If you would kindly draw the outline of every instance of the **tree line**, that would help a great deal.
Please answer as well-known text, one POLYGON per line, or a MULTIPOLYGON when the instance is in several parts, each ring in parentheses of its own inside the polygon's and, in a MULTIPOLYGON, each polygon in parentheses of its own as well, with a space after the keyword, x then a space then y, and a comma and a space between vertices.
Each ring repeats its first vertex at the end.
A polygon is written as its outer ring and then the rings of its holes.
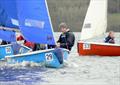
MULTIPOLYGON (((50 13, 50 15, 51 17, 54 30, 55 31, 59 31, 59 28, 58 27, 61 22, 66 22, 69 26, 72 31, 80 32, 82 27, 83 23, 87 10, 90 0, 47 0, 48 5, 50 13)), ((120 20, 116 21, 116 19, 114 18, 120 19, 119 12, 120 14, 120 0, 108 0, 108 19, 109 17, 108 22, 108 28, 111 30, 112 29, 116 31, 118 31, 118 29, 120 26, 118 23, 116 26, 116 22, 117 22, 120 20), (113 14, 117 14, 117 18, 116 15, 113 14)))

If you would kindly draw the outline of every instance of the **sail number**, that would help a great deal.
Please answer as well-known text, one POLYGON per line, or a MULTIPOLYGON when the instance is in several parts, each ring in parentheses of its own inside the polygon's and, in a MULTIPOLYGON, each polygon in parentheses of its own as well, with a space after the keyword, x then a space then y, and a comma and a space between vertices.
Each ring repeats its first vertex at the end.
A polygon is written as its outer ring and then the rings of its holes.
POLYGON ((7 54, 11 53, 11 47, 6 47, 5 49, 7 54))
POLYGON ((53 61, 53 54, 51 53, 47 53, 45 54, 46 60, 47 61, 53 61))
POLYGON ((91 48, 90 44, 86 43, 83 44, 83 49, 87 50, 91 49, 91 48))

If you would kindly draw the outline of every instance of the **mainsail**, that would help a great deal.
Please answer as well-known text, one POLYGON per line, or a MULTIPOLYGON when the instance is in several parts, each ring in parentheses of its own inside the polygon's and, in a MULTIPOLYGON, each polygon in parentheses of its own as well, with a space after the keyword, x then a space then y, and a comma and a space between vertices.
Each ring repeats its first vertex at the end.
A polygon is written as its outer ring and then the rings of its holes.
POLYGON ((54 45, 55 43, 54 37, 53 34, 52 26, 49 13, 48 10, 46 0, 17 0, 17 4, 18 14, 19 19, 20 29, 25 38, 29 41, 39 43, 45 44, 49 44, 54 45))
POLYGON ((8 27, 12 29, 13 28, 17 28, 17 26, 12 23, 12 21, 17 19, 17 15, 16 2, 15 0, 0 0, 0 27, 1 25, 0 30, 0 39, 7 41, 10 41, 15 42, 16 40, 15 32, 8 30, 3 30, 3 27, 8 27))
MULTIPOLYGON (((16 27, 20 29, 22 33, 26 40, 36 43, 48 44, 53 45, 55 44, 55 38, 54 40, 53 30, 50 18, 50 15, 49 14, 47 5, 46 0, 0 0, 0 15, 2 15, 4 10, 5 19, 4 17, 0 17, 3 21, 1 21, 1 25, 2 24, 6 27, 16 27)), ((3 38, 5 37, 0 37, 0 38, 4 40, 8 40, 9 39, 3 38)), ((4 33, 2 34, 6 34, 6 35, 8 34, 3 31, 4 33)))
POLYGON ((96 37, 97 36, 101 35, 105 33, 107 28, 107 0, 91 0, 89 5, 88 9, 84 22, 81 33, 81 40, 84 40, 96 37))
POLYGON ((16 28, 15 27, 17 28, 15 24, 12 22, 18 19, 17 13, 17 9, 16 0, 0 0, 0 20, 2 20, 0 23, 2 22, 1 26, 2 25, 3 25, 6 27, 16 28))

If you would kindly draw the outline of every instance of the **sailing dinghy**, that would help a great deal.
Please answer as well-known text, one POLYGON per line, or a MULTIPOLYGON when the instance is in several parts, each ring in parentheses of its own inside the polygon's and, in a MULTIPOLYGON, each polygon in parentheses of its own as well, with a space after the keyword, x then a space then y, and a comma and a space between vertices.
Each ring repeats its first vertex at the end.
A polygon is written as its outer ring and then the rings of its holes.
POLYGON ((79 55, 92 55, 107 56, 120 56, 120 45, 116 44, 103 43, 97 42, 89 42, 88 40, 104 34, 105 34, 107 27, 107 2, 109 1, 105 0, 91 0, 89 5, 88 9, 84 22, 82 29, 81 35, 81 39, 79 42, 78 40, 77 47, 79 55))
MULTIPOLYGON (((11 22, 13 25, 17 25, 22 34, 26 40, 31 41, 29 42, 44 44, 53 45, 57 44, 55 42, 53 31, 53 30, 51 22, 50 17, 48 10, 48 8, 46 0, 24 0, 26 1, 20 0, 4 0, 0 3, 4 4, 3 9, 9 13, 6 14, 8 14, 11 20, 11 22), (12 5, 12 7, 6 5, 6 7, 4 7, 5 5, 6 4, 12 5), (9 11, 7 10, 12 10, 12 13, 9 11), (13 8, 14 8, 14 10, 10 9, 13 8), (15 14, 12 14, 13 12, 15 14)), ((70 52, 66 49, 60 48, 53 48, 55 49, 50 49, 37 51, 24 53, 15 55, 9 55, 5 56, 5 58, 8 62, 9 63, 21 63, 25 61, 37 63, 43 63, 47 66, 49 67, 53 67, 57 68, 63 66, 63 63, 61 63, 61 58, 62 60, 62 61, 67 60, 68 56, 68 52, 70 52), (59 53, 61 52, 62 55, 61 56, 56 53, 56 50, 60 52, 59 53)))

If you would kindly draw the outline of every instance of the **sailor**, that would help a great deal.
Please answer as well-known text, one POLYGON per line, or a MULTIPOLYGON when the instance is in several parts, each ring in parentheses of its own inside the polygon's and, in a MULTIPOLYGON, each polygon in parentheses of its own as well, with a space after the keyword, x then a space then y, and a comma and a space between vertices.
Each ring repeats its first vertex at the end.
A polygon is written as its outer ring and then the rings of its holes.
POLYGON ((23 44, 28 47, 32 49, 33 49, 35 45, 33 45, 35 44, 31 42, 24 39, 25 38, 21 35, 17 37, 17 41, 24 41, 23 44))
POLYGON ((114 36, 114 32, 112 31, 110 31, 108 35, 105 39, 105 43, 110 43, 114 44, 115 43, 114 36))
POLYGON ((61 48, 65 48, 69 50, 70 52, 73 46, 74 46, 75 38, 74 34, 71 32, 70 31, 70 30, 66 24, 67 23, 61 23, 59 27, 62 33, 60 36, 58 42, 57 40, 57 45, 61 47, 61 48))
POLYGON ((34 45, 35 44, 29 41, 25 40, 24 43, 24 45, 32 49, 33 51, 34 45))
POLYGON ((33 51, 42 50, 48 49, 47 48, 46 44, 42 44, 36 43, 34 45, 33 51))
POLYGON ((0 45, 6 45, 11 43, 4 40, 3 39, 0 45))
POLYGON ((74 46, 75 38, 74 34, 71 32, 70 33, 70 28, 69 30, 66 24, 67 23, 61 23, 59 27, 60 28, 62 33, 59 38, 57 42, 57 45, 48 45, 48 49, 55 48, 55 50, 53 52, 54 54, 57 58, 60 64, 63 64, 64 59, 63 58, 63 53, 62 48, 68 49, 70 52, 73 46, 74 46))
POLYGON ((56 45, 49 45, 48 43, 47 48, 49 49, 56 48, 56 45))
POLYGON ((20 35, 17 37, 17 41, 19 41, 24 40, 24 39, 22 35, 20 35))

